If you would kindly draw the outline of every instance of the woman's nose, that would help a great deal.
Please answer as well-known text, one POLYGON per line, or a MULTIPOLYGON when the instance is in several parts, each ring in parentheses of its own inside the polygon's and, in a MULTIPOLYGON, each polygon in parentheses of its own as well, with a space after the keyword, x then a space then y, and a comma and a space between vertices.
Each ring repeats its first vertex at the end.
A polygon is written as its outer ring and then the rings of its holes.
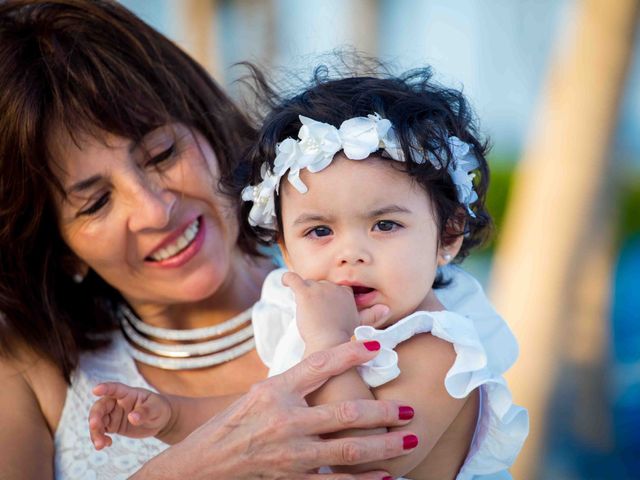
POLYGON ((173 210, 177 202, 177 196, 170 190, 163 188, 155 188, 144 185, 141 185, 133 197, 129 222, 129 227, 131 231, 143 231, 149 229, 161 229, 166 227, 170 222, 173 210))

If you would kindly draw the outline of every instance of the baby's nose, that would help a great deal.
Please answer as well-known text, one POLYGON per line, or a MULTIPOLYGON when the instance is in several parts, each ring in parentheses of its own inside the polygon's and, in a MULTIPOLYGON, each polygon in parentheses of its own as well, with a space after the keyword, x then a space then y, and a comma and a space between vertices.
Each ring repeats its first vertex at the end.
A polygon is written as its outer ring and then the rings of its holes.
POLYGON ((371 255, 363 248, 354 247, 350 247, 342 250, 339 254, 337 260, 340 265, 348 265, 367 264, 371 262, 371 255))

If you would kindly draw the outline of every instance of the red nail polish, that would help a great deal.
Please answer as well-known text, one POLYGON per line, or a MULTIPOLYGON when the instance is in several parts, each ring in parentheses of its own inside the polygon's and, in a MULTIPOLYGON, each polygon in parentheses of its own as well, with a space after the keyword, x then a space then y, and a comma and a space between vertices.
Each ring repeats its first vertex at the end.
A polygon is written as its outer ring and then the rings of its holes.
POLYGON ((418 444, 419 441, 417 436, 413 435, 407 435, 403 437, 403 449, 406 450, 415 448, 418 444))
POLYGON ((389 476, 384 476, 382 480, 394 480, 393 477, 389 476))
POLYGON ((410 419, 414 417, 414 410, 412 407, 408 406, 400 406, 399 409, 399 419, 401 420, 405 420, 410 419))
POLYGON ((366 341, 368 342, 364 342, 364 346, 370 351, 376 351, 380 350, 380 343, 377 341, 366 341))

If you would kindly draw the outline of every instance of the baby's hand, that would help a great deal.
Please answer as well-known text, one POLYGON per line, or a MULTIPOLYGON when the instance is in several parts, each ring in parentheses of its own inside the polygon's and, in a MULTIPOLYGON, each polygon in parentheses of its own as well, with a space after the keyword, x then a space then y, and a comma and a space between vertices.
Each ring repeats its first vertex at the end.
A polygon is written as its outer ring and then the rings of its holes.
POLYGON ((294 292, 296 299, 296 316, 298 328, 307 348, 311 345, 323 349, 348 341, 351 337, 355 328, 362 324, 378 326, 386 319, 389 310, 386 306, 378 305, 358 312, 355 302, 352 289, 326 281, 319 281, 305 280, 293 272, 286 272, 282 280, 284 285, 290 287, 294 292))
POLYGON ((99 383, 93 390, 93 394, 100 397, 92 406, 89 413, 89 421, 90 437, 97 451, 112 444, 112 440, 107 433, 114 433, 133 438, 143 438, 157 435, 169 424, 172 414, 171 403, 163 396, 145 389, 132 387, 116 382, 99 383))

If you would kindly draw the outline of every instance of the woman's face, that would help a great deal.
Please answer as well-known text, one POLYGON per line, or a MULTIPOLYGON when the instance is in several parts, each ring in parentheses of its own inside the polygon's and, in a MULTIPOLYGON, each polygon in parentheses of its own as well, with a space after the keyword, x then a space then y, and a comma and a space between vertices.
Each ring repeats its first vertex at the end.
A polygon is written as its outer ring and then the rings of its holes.
POLYGON ((233 200, 217 191, 220 174, 215 153, 202 135, 181 124, 172 124, 150 132, 139 142, 108 134, 100 138, 83 135, 73 139, 67 134, 56 135, 53 149, 58 174, 68 198, 58 197, 59 224, 63 238, 77 257, 121 293, 134 306, 171 304, 203 300, 213 295, 220 287, 241 255, 236 247, 238 231, 233 200))

